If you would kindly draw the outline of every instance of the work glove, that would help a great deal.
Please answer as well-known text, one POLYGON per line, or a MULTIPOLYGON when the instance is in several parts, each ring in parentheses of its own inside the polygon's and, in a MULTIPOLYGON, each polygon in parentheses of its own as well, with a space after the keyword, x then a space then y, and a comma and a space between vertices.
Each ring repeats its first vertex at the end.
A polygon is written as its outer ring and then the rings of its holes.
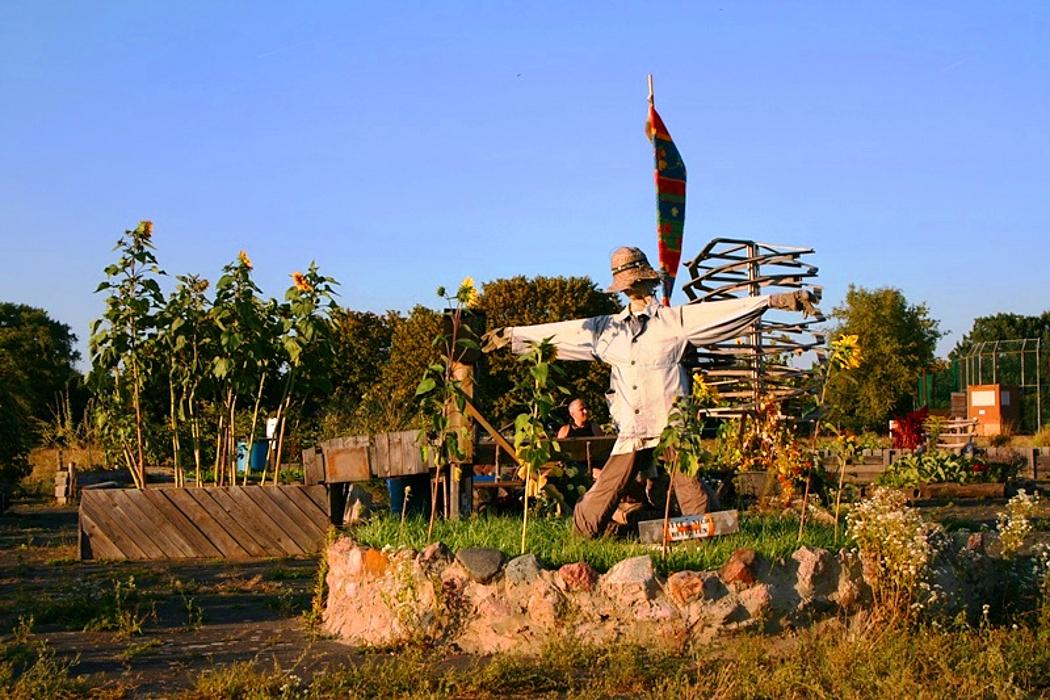
POLYGON ((802 311, 805 317, 813 316, 822 318, 822 313, 816 305, 821 299, 821 288, 802 289, 791 292, 772 294, 770 298, 770 307, 790 311, 802 311))
POLYGON ((509 345, 511 340, 509 328, 496 328, 485 333, 482 337, 482 352, 489 353, 509 345))

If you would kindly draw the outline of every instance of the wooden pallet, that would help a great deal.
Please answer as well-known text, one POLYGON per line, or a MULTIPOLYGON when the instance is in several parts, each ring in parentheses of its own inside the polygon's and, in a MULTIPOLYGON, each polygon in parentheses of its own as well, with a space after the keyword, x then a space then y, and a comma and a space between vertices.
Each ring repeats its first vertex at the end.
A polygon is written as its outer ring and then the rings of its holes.
POLYGON ((202 559, 250 559, 310 554, 320 550, 329 524, 328 497, 324 486, 285 486, 244 486, 192 488, 126 489, 102 489, 82 492, 79 515, 80 559, 143 560, 202 559))

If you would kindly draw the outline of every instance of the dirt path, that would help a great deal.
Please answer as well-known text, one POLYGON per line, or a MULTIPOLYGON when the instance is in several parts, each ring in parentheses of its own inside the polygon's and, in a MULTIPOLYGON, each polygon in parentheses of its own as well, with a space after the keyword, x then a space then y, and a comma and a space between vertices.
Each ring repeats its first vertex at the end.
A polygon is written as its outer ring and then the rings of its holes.
POLYGON ((124 563, 81 562, 76 559, 76 508, 17 505, 0 518, 0 632, 11 632, 22 618, 32 618, 33 639, 45 639, 58 658, 72 662, 72 673, 94 675, 133 688, 132 697, 164 696, 190 687, 202 672, 252 660, 272 668, 275 664, 304 678, 323 665, 353 662, 351 650, 335 641, 315 638, 302 616, 310 609, 318 565, 314 558, 278 559, 240 563, 221 561, 124 563))

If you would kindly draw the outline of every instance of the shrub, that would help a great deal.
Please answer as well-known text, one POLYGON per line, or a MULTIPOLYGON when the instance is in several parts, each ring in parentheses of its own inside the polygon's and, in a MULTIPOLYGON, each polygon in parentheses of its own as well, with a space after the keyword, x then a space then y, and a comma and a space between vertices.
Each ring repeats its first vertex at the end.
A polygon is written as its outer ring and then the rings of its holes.
POLYGON ((1034 435, 1032 444, 1037 447, 1050 447, 1050 426, 1045 426, 1034 435))
POLYGON ((891 431, 894 449, 915 449, 925 444, 926 438, 925 424, 929 413, 927 406, 922 408, 911 412, 896 421, 896 425, 891 431))
POLYGON ((997 528, 1000 534, 1003 556, 1011 557, 1017 553, 1023 544, 1024 539, 1033 529, 1030 518, 1039 500, 1038 493, 1029 496, 1024 489, 1020 489, 1016 495, 1007 502, 1005 512, 997 515, 997 528))
POLYGON ((935 553, 930 537, 938 528, 925 523, 917 510, 907 507, 904 495, 895 490, 876 487, 872 497, 857 504, 847 516, 848 535, 856 542, 865 570, 865 576, 872 588, 876 603, 889 611, 909 615, 914 609, 927 568, 935 553))
POLYGON ((1004 482, 1017 476, 1023 464, 1020 460, 1007 462, 991 461, 981 458, 934 450, 923 454, 913 454, 903 455, 892 463, 877 479, 877 483, 884 486, 901 487, 916 487, 924 484, 945 482, 958 483, 995 483, 1004 482))

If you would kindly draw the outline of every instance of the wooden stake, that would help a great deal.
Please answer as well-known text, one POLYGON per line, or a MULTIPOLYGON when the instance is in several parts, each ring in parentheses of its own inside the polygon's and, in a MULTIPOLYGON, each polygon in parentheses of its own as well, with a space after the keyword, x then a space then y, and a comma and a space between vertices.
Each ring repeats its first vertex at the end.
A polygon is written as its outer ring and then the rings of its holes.
POLYGON ((648 74, 648 101, 650 106, 654 106, 654 95, 653 78, 652 74, 648 74))

